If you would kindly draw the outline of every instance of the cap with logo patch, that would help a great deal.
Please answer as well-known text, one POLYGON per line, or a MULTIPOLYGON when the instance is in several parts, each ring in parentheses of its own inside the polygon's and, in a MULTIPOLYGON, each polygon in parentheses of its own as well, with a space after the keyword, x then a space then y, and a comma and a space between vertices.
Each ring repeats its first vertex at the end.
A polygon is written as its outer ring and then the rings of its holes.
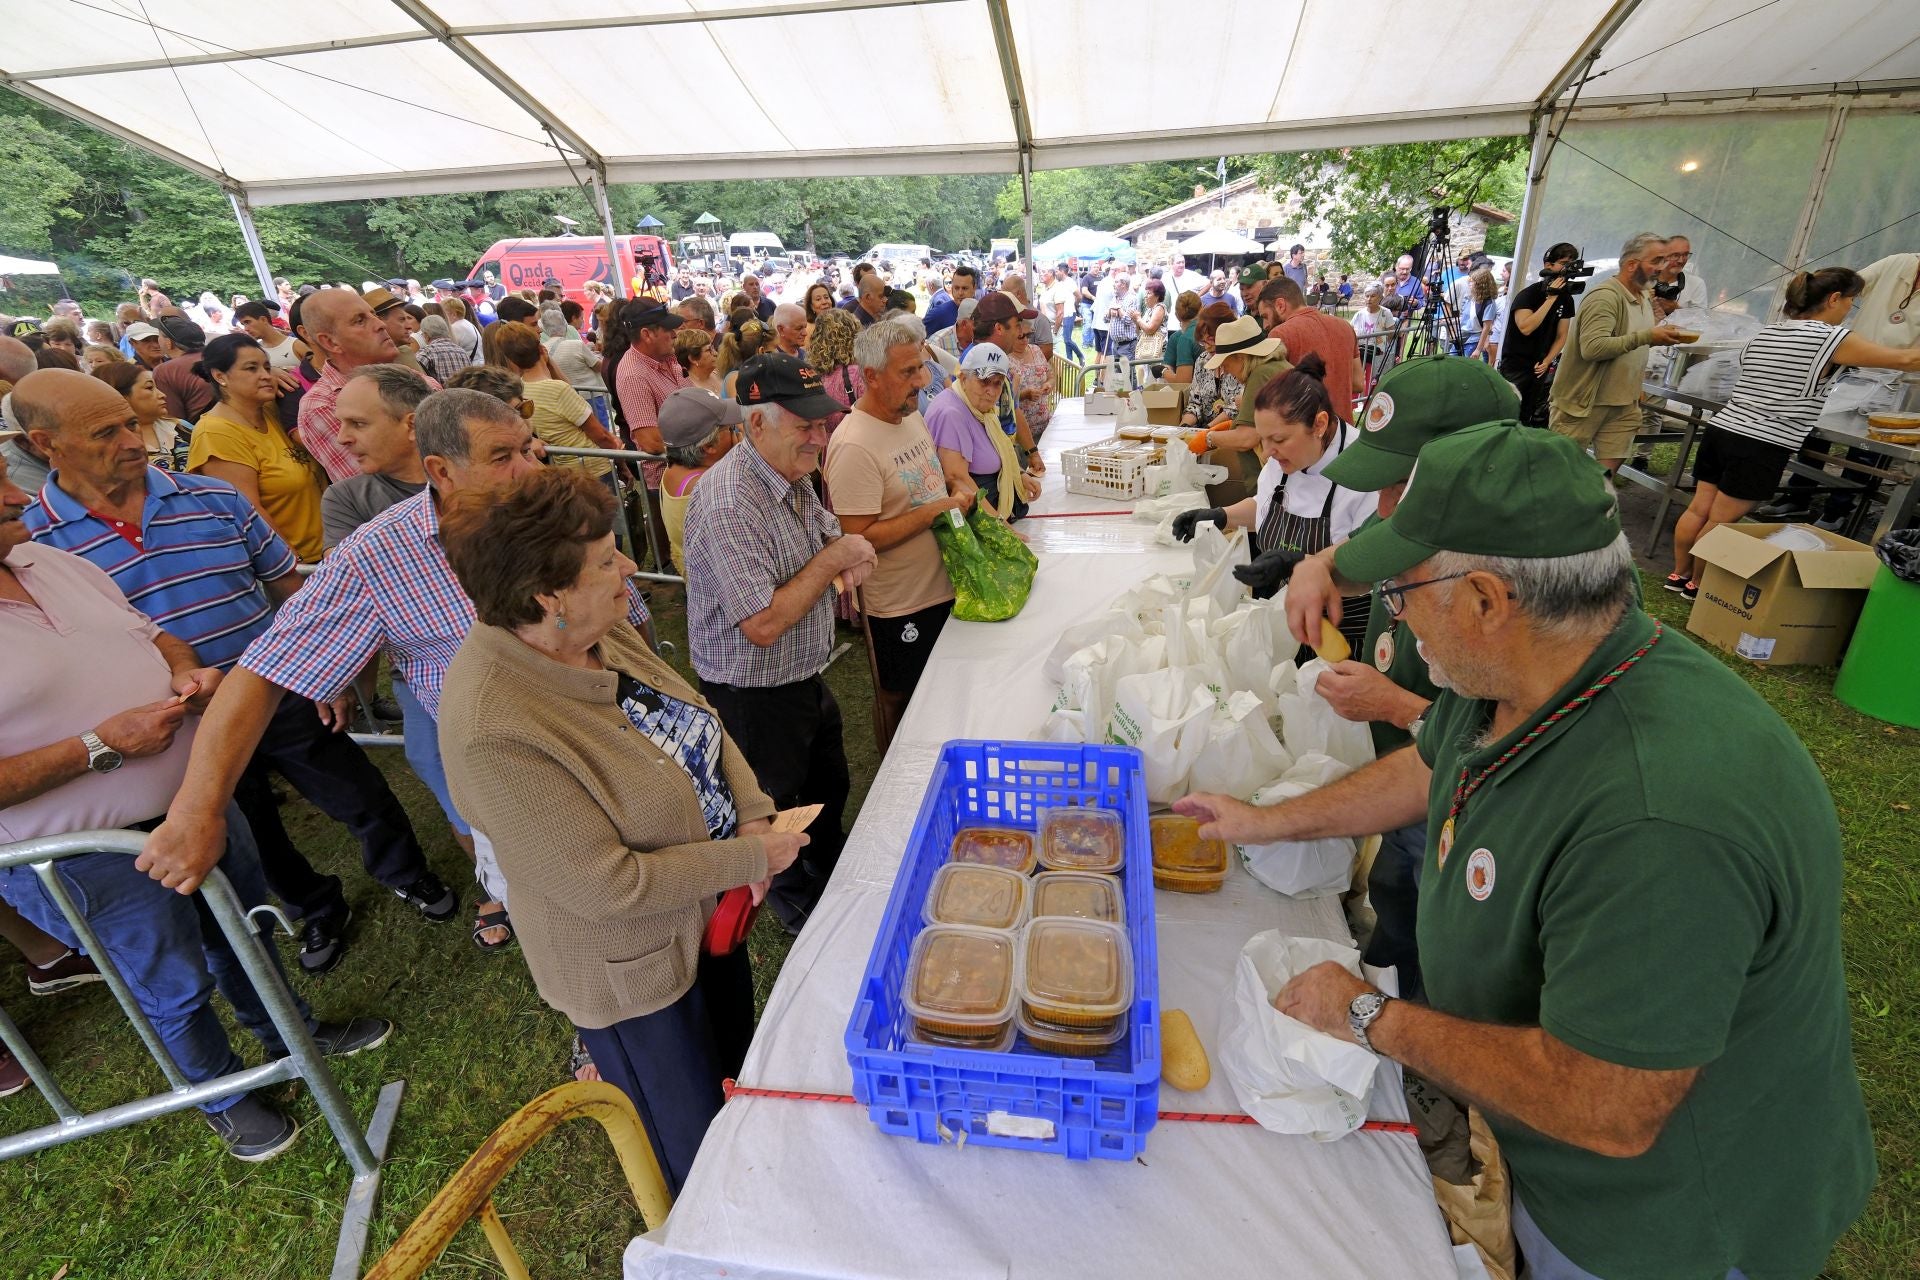
POLYGON ((1243 288, 1258 284, 1264 284, 1268 278, 1268 270, 1266 261, 1257 261, 1242 268, 1238 276, 1238 285, 1243 288))
POLYGON ((1413 469, 1416 457, 1430 440, 1474 424, 1517 418, 1520 398, 1512 386, 1485 362, 1457 356, 1417 357, 1398 364, 1383 375, 1360 417, 1361 431, 1357 440, 1324 468, 1323 475, 1334 484, 1353 491, 1375 492, 1406 479, 1413 469))
POLYGON ((846 411, 846 407, 825 391, 822 379, 812 366, 798 357, 775 352, 755 356, 740 367, 735 380, 735 399, 749 409, 765 404, 776 404, 809 422, 821 420, 846 411))
POLYGON ((1478 424, 1440 436, 1423 448, 1393 515, 1336 547, 1333 564, 1341 577, 1354 582, 1375 582, 1395 577, 1440 551, 1522 558, 1555 558, 1600 549, 1617 540, 1621 531, 1617 503, 1602 468, 1569 438, 1506 421, 1478 424))

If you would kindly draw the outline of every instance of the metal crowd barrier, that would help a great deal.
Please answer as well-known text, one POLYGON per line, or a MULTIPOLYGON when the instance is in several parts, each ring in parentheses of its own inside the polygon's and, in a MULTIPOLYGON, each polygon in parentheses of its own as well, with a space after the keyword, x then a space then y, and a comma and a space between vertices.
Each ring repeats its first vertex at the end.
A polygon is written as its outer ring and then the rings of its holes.
MULTIPOLYGON (((652 509, 646 488, 644 484, 632 487, 639 504, 645 537, 655 571, 641 571, 632 576, 644 580, 685 585, 684 577, 675 573, 666 549, 662 547, 652 517, 652 509)), ((588 447, 563 447, 548 444, 546 450, 547 457, 596 458, 628 463, 666 462, 664 455, 632 450, 616 450, 588 447)), ((630 548, 638 545, 627 522, 624 498, 617 504, 617 517, 623 542, 630 548)), ((613 474, 617 495, 623 495, 629 490, 616 468, 613 474)))
MULTIPOLYGON (((333 1280, 354 1280, 358 1277, 392 1128, 404 1085, 397 1079, 382 1087, 369 1128, 362 1135, 351 1107, 312 1038, 293 998, 224 874, 215 866, 198 890, 232 948, 288 1050, 289 1056, 194 1085, 185 1079, 53 865, 60 859, 91 853, 139 854, 147 838, 142 832, 119 830, 91 830, 0 846, 0 868, 31 867, 89 955, 170 1086, 167 1092, 84 1115, 72 1104, 7 1012, 0 1006, 0 1038, 23 1067, 56 1117, 55 1123, 0 1137, 0 1159, 9 1159, 194 1107, 201 1102, 284 1081, 303 1080, 354 1173, 347 1196, 331 1276, 333 1280)), ((275 906, 254 908, 269 913, 291 934, 291 927, 275 906)))

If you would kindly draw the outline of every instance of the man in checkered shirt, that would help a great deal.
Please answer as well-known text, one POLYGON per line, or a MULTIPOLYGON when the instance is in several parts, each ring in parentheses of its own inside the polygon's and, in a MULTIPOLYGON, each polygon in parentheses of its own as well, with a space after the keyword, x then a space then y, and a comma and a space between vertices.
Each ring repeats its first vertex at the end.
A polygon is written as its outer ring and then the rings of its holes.
MULTIPOLYGON (((342 481, 362 473, 357 459, 336 439, 339 423, 335 408, 338 396, 352 372, 363 365, 395 362, 398 350, 388 329, 361 296, 345 288, 316 291, 301 302, 300 326, 311 347, 325 355, 327 363, 318 381, 301 398, 296 434, 300 443, 325 470, 331 482, 342 481)), ((436 390, 440 385, 429 378, 436 390)))
MULTIPOLYGON (((844 535, 809 483, 826 447, 827 421, 845 410, 824 391, 819 374, 797 357, 772 352, 748 361, 737 374, 736 396, 746 407, 747 439, 710 468, 693 490, 684 524, 690 651, 703 692, 754 770, 760 785, 782 808, 821 803, 801 860, 774 878, 768 899, 787 930, 798 933, 823 891, 845 841, 841 826, 849 785, 840 710, 822 677, 834 638, 832 589, 853 589, 878 563, 873 546, 860 535, 844 535)), ((660 407, 659 424, 668 447, 696 445, 743 419, 739 407, 692 388, 675 392, 660 407)))
MULTIPOLYGON (((415 434, 430 487, 373 517, 329 552, 318 571, 283 606, 271 627, 249 645, 210 703, 195 742, 186 780, 139 861, 140 868, 173 889, 191 893, 224 848, 224 809, 232 790, 285 691, 327 702, 346 689, 377 652, 384 650, 427 716, 436 718, 445 671, 475 621, 474 606, 457 584, 438 540, 438 508, 445 498, 467 489, 499 490, 539 466, 526 420, 499 400, 478 391, 457 388, 428 396, 415 413, 415 434)), ((506 885, 486 853, 480 854, 478 871, 490 898, 506 902, 506 885)), ((645 634, 649 620, 645 605, 629 586, 629 617, 645 634)))

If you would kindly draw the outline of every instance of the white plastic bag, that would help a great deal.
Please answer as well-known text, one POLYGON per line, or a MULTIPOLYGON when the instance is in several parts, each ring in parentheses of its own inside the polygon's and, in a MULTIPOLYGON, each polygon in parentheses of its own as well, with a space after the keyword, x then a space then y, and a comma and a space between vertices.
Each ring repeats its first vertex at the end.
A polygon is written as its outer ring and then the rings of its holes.
POLYGON ((1043 674, 1050 682, 1059 683, 1064 679, 1064 664, 1073 653, 1097 642, 1111 638, 1138 639, 1145 635, 1137 617, 1126 610, 1115 608, 1099 616, 1066 628, 1055 643, 1043 665, 1043 674))
MULTIPOLYGON (((1359 842, 1347 836, 1300 841, 1278 841, 1260 845, 1241 846, 1242 861, 1252 876, 1277 892, 1299 899, 1335 895, 1350 888, 1359 842)), ((1267 806, 1304 795, 1350 772, 1350 767, 1324 754, 1310 753, 1296 757, 1277 780, 1260 787, 1249 798, 1254 805, 1267 806)))
POLYGON ((1229 535, 1207 522, 1197 526, 1193 541, 1194 571, 1185 599, 1209 598, 1215 602, 1219 616, 1229 614, 1248 589, 1232 575, 1232 569, 1250 562, 1248 537, 1244 529, 1233 529, 1229 535))
POLYGON ((1364 1124, 1378 1057, 1351 1040, 1329 1036, 1277 1011, 1271 1003, 1290 979, 1319 962, 1332 960, 1358 977, 1361 972, 1357 949, 1322 939, 1292 937, 1273 930, 1251 937, 1239 955, 1233 984, 1223 1005, 1216 1056, 1243 1110, 1265 1128, 1280 1133, 1305 1134, 1320 1142, 1341 1138, 1364 1124))
POLYGON ((1165 666, 1165 640, 1157 635, 1138 638, 1114 637, 1092 644, 1070 656, 1064 666, 1061 689, 1050 714, 1048 740, 1100 742, 1105 740, 1117 682, 1126 676, 1158 670, 1165 666), (1054 717, 1062 716, 1078 728, 1069 734, 1064 725, 1054 725, 1054 717))
POLYGON ((1207 742, 1207 733, 1215 705, 1213 695, 1194 671, 1180 667, 1126 676, 1116 681, 1107 737, 1110 742, 1136 747, 1143 753, 1149 801, 1164 806, 1185 794, 1192 765, 1207 742))
POLYGON ((1345 720, 1316 692, 1318 677, 1329 668, 1325 660, 1314 658, 1298 669, 1296 690, 1276 698, 1275 709, 1281 720, 1281 739, 1296 759, 1311 753, 1329 756, 1353 769, 1370 762, 1376 757, 1367 723, 1345 720))
POLYGON ((1188 790, 1229 795, 1242 800, 1250 799, 1266 780, 1290 768, 1292 761, 1268 724, 1265 709, 1258 696, 1249 690, 1231 693, 1223 710, 1216 711, 1209 722, 1206 739, 1189 773, 1188 790))
MULTIPOLYGON (((1220 648, 1229 690, 1249 691, 1257 695, 1270 713, 1274 709, 1275 699, 1271 679, 1275 664, 1274 613, 1265 601, 1243 600, 1234 612, 1220 619, 1210 627, 1211 639, 1220 648)), ((1289 639, 1285 652, 1291 652, 1293 647, 1289 639)), ((1284 614, 1278 615, 1284 627, 1284 614)))

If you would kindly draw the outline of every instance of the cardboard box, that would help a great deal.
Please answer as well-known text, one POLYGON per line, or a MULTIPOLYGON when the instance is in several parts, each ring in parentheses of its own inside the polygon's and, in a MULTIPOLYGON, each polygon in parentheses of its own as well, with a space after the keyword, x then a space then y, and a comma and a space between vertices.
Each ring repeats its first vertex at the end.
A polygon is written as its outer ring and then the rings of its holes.
POLYGON ((1083 408, 1084 416, 1090 417, 1099 416, 1116 416, 1122 404, 1122 398, 1114 394, 1103 392, 1094 392, 1085 397, 1083 408))
POLYGON ((1174 426, 1179 424, 1188 392, 1186 387, 1155 383, 1142 388, 1141 392, 1146 410, 1146 422, 1151 425, 1174 426))
POLYGON ((1870 548, 1813 526, 1743 523, 1718 526, 1694 546, 1693 555, 1707 566, 1699 578, 1700 590, 1687 623, 1689 631, 1720 648, 1765 665, 1835 665, 1842 657, 1879 562, 1870 548), (1767 540, 1771 535, 1789 526, 1819 540, 1821 549, 1796 549, 1767 540))

